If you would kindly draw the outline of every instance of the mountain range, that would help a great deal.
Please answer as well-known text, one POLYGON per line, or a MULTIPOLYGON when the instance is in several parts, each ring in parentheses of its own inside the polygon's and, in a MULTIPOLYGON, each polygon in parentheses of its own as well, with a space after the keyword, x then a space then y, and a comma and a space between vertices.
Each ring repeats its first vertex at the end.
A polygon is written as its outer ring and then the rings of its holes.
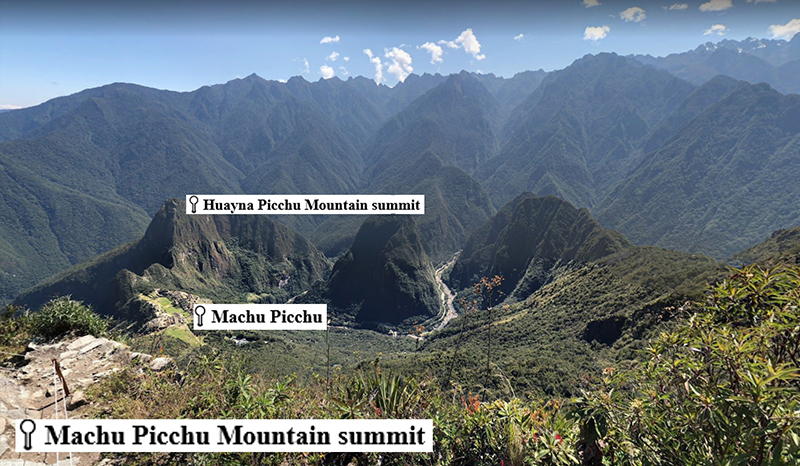
MULTIPOLYGON (((517 292, 519 299, 546 283, 549 266, 577 259, 569 248, 570 221, 590 215, 597 219, 581 239, 602 237, 609 250, 585 257, 592 262, 628 244, 653 245, 725 259, 780 229, 800 225, 800 158, 800 98, 779 81, 759 85, 753 76, 731 72, 726 76, 684 74, 660 61, 606 54, 586 55, 563 70, 526 72, 507 78, 464 72, 452 75, 412 75, 392 89, 364 78, 321 80, 312 84, 297 76, 282 84, 253 76, 182 93, 117 83, 52 100, 38 106, 0 113, 0 302, 8 302, 25 289, 94 256, 148 236, 167 199, 193 193, 329 194, 410 193, 426 195, 426 214, 400 229, 417 238, 414 263, 439 263, 464 248, 453 279, 461 286, 477 275, 494 270, 512 275, 509 294, 532 273, 526 266, 529 256, 508 255, 522 244, 515 237, 514 213, 559 212, 554 240, 530 237, 550 264, 540 268, 536 286, 526 285, 517 292), (571 206, 558 208, 548 196, 556 196, 571 206)), ((366 220, 363 216, 282 216, 273 218, 329 258, 349 254, 366 220)), ((798 37, 792 41, 724 42, 685 55, 681 60, 733 51, 744 60, 759 59, 773 67, 794 66, 798 37)), ((248 256, 247 247, 227 244, 225 233, 208 231, 230 247, 248 256)), ((325 268, 317 264, 304 283, 323 278, 325 268)), ((130 272, 141 276, 144 270, 131 265, 130 272)))
POLYGON ((800 93, 800 83, 797 78, 800 67, 800 38, 796 34, 790 41, 750 38, 740 41, 726 39, 717 43, 707 42, 690 51, 672 54, 665 57, 653 57, 649 55, 636 55, 632 57, 643 63, 664 69, 680 77, 696 84, 701 84, 718 75, 726 75, 736 79, 756 83, 764 82, 782 93, 800 93))

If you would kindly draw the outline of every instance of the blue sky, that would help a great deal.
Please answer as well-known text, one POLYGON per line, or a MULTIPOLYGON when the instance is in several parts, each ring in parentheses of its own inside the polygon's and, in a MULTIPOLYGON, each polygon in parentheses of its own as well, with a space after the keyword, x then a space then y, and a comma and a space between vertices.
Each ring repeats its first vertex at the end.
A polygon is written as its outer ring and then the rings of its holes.
POLYGON ((796 0, 590 0, 477 2, 468 0, 439 2, 429 1, 384 2, 373 0, 256 2, 252 1, 214 2, 208 1, 54 2, 6 0, 0 4, 0 109, 32 106, 49 99, 114 82, 129 82, 162 89, 188 91, 255 73, 266 79, 285 80, 298 74, 311 81, 333 76, 343 79, 360 74, 393 86, 410 72, 449 74, 463 69, 507 76, 529 69, 559 70, 585 54, 602 52, 645 53, 661 56, 694 48, 707 41, 753 37, 788 39, 800 29, 800 3, 796 0))

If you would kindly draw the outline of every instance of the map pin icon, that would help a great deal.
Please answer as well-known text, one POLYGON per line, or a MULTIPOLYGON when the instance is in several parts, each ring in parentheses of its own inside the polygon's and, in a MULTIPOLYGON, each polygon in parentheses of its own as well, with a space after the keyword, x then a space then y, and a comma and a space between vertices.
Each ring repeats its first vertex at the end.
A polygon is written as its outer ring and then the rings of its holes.
POLYGON ((20 431, 24 433, 25 437, 24 445, 24 449, 28 451, 32 450, 31 437, 32 433, 36 430, 36 426, 35 422, 29 419, 25 419, 20 423, 19 427, 20 431))
POLYGON ((202 306, 197 306, 195 309, 195 313, 197 317, 196 324, 197 327, 202 327, 203 323, 202 324, 203 316, 206 311, 204 307, 202 306))
POLYGON ((198 201, 199 203, 199 199, 198 197, 193 195, 189 199, 189 201, 192 205, 192 213, 195 214, 196 212, 196 208, 198 201))

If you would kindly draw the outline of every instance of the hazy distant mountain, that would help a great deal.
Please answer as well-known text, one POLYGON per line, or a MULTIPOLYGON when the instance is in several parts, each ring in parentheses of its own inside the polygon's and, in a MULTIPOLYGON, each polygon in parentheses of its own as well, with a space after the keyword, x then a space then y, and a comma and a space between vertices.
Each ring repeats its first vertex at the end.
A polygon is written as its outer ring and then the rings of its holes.
POLYGON ((553 196, 538 197, 530 193, 523 193, 506 205, 493 217, 471 235, 450 274, 448 284, 455 289, 467 288, 478 282, 481 277, 504 276, 504 281, 500 289, 505 295, 520 299, 524 299, 552 279, 559 268, 592 262, 625 248, 632 246, 622 234, 602 228, 591 216, 586 209, 577 209, 568 203, 553 196))
POLYGON ((323 278, 329 269, 329 264, 323 255, 304 237, 264 216, 186 216, 184 201, 168 200, 158 212, 142 238, 72 268, 29 290, 18 297, 15 303, 35 309, 52 297, 67 294, 94 306, 100 313, 135 320, 139 318, 137 296, 158 289, 185 291, 221 302, 245 302, 250 294, 265 302, 285 302, 288 298, 305 290, 314 282, 323 278))
POLYGON ((800 224, 800 162, 800 96, 780 94, 765 84, 740 86, 681 127, 657 150, 646 155, 635 170, 597 208, 598 218, 604 225, 621 231, 636 243, 707 253, 724 258, 764 238, 777 228, 800 224))
POLYGON ((664 57, 653 57, 649 55, 637 55, 632 57, 643 63, 667 70, 679 77, 699 85, 718 75, 725 75, 754 84, 764 82, 784 93, 800 93, 800 83, 797 72, 800 67, 800 35, 796 35, 791 41, 748 38, 743 41, 724 40, 718 43, 706 43, 693 50, 664 57))
POLYGON ((725 39, 715 44, 705 44, 700 47, 709 48, 723 48, 753 55, 762 59, 774 66, 778 67, 795 60, 800 59, 800 39, 796 35, 789 41, 778 39, 760 39, 750 37, 744 40, 740 41, 725 39))
POLYGON ((695 90, 674 110, 656 126, 651 130, 641 151, 647 153, 659 149, 675 132, 709 107, 718 102, 729 93, 741 86, 747 86, 745 82, 735 80, 729 77, 720 75, 713 78, 695 90))
POLYGON ((375 186, 403 169, 426 151, 430 150, 446 164, 458 167, 471 174, 478 165, 495 155, 498 149, 497 133, 500 117, 500 108, 497 101, 480 81, 467 72, 447 77, 446 81, 418 98, 384 124, 374 136, 372 144, 364 151, 364 159, 367 166, 365 175, 367 185, 375 186))
MULTIPOLYGON (((426 195, 426 215, 417 220, 426 252, 435 260, 441 260, 458 249, 472 230, 488 219, 495 212, 492 203, 479 183, 467 174, 481 161, 493 155, 497 149, 496 131, 500 114, 499 106, 494 98, 475 76, 464 72, 451 76, 445 81, 418 98, 404 110, 393 117, 378 130, 371 144, 363 153, 365 168, 359 192, 393 194, 401 193, 422 194, 426 195)), ((340 253, 350 244, 363 218, 330 217, 308 234, 324 252, 334 255, 340 253)))
POLYGON ((505 79, 497 77, 493 74, 476 74, 474 75, 487 89, 495 98, 499 104, 502 114, 504 120, 508 118, 510 112, 527 98, 530 94, 536 90, 548 74, 548 73, 541 69, 536 71, 526 71, 515 74, 513 77, 505 79))

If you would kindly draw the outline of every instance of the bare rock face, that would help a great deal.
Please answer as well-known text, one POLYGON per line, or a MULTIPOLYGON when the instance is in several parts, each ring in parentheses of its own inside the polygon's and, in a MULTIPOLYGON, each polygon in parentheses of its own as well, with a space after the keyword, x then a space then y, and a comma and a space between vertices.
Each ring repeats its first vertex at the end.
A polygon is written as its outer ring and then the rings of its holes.
POLYGON ((154 359, 150 362, 150 366, 151 370, 156 371, 160 371, 172 364, 172 359, 168 357, 159 357, 154 359))
MULTIPOLYGON (((16 419, 55 419, 54 403, 58 403, 59 418, 63 418, 65 405, 68 418, 85 416, 84 411, 91 404, 84 391, 92 385, 121 370, 134 359, 154 362, 164 359, 160 364, 163 369, 173 361, 168 358, 157 358, 139 353, 131 353, 128 347, 116 341, 89 335, 46 345, 29 344, 24 357, 25 363, 22 367, 0 367, 0 465, 22 465, 55 464, 55 454, 19 453, 14 451, 15 437, 14 428, 16 419), (53 359, 58 362, 70 393, 66 397, 62 383, 55 374, 53 359)), ((93 465, 101 459, 98 453, 73 453, 73 465, 93 465)), ((70 464, 66 453, 61 455, 59 464, 70 464)))
POLYGON ((84 405, 89 404, 85 394, 82 390, 78 390, 70 395, 68 399, 67 406, 67 410, 74 410, 84 405))

